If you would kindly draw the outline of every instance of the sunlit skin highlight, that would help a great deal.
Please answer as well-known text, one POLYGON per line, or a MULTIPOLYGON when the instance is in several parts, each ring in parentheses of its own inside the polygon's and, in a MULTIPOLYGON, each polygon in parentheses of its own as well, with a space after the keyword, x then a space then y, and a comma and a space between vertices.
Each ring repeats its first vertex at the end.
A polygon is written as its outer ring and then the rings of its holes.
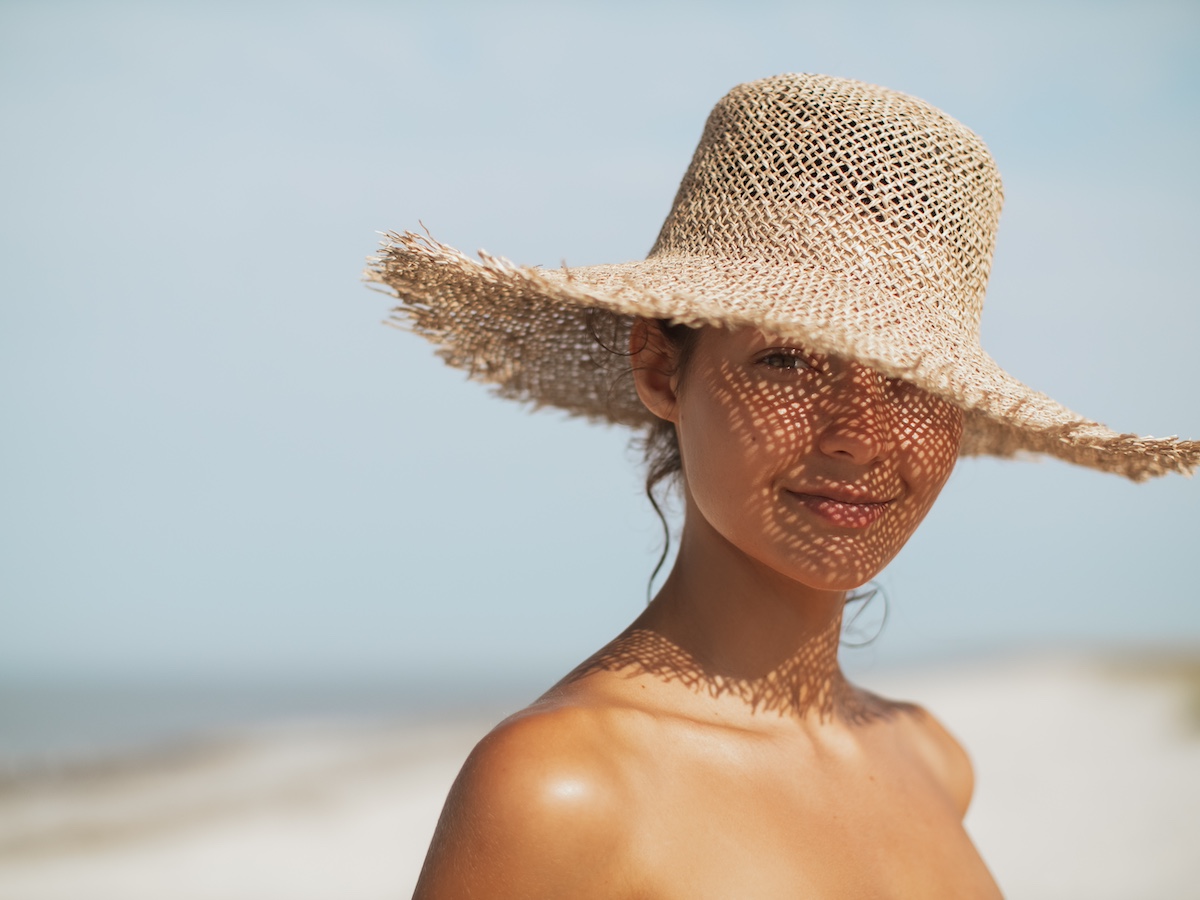
POLYGON ((497 727, 474 751, 451 791, 415 895, 419 898, 648 898, 654 900, 845 898, 998 898, 998 890, 960 824, 972 791, 971 766, 957 743, 920 707, 888 701, 854 687, 842 676, 837 657, 845 593, 873 578, 899 551, 929 510, 954 466, 963 426, 959 409, 905 382, 885 378, 860 363, 829 357, 753 329, 702 329, 691 343, 685 363, 655 322, 639 320, 632 333, 631 362, 638 393, 649 411, 675 426, 683 465, 684 522, 676 562, 658 594, 632 625, 534 704, 497 727))

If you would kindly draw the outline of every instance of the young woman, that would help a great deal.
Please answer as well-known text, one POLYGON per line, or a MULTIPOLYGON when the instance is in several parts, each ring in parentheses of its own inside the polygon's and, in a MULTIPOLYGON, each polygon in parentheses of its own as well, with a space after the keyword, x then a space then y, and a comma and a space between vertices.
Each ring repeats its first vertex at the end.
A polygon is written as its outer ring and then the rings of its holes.
POLYGON ((370 274, 396 291, 403 319, 439 345, 443 357, 513 397, 647 429, 652 482, 677 478, 686 515, 675 565, 659 593, 635 623, 530 707, 503 722, 472 752, 448 799, 415 894, 420 898, 995 898, 999 892, 960 824, 973 790, 970 764, 961 748, 927 712, 858 690, 843 678, 836 654, 846 593, 878 575, 926 516, 960 453, 1042 452, 1137 479, 1197 466, 1200 443, 1121 436, 1064 408, 1004 374, 979 346, 978 325, 1001 202, 1000 178, 984 144, 961 124, 921 101, 873 86, 824 76, 785 75, 736 87, 715 108, 656 245, 646 261, 557 272, 524 269, 487 256, 480 263, 416 234, 394 235, 370 274))

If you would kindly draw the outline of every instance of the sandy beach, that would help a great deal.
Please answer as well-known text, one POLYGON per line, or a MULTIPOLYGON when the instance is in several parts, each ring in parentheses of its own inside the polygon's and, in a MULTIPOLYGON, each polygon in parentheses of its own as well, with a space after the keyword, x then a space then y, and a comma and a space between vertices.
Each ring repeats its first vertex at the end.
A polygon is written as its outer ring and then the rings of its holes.
MULTIPOLYGON (((393 900, 409 897, 445 793, 468 750, 492 723, 481 718, 415 726, 295 724, 246 730, 192 746, 55 773, 8 778, 0 787, 0 900, 326 900, 393 900)), ((1195 659, 1132 662, 1094 656, 1043 656, 967 663, 866 677, 865 684, 888 695, 918 700, 936 713, 967 745, 976 763, 977 790, 967 825, 1007 896, 1032 900, 1143 900, 1200 897, 1200 667, 1195 659)))

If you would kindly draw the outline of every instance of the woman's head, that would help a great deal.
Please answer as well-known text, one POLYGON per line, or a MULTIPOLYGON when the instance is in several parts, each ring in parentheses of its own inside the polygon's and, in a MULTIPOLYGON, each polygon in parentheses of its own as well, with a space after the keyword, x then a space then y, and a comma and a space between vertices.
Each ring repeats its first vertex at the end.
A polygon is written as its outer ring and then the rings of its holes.
POLYGON ((752 328, 671 329, 649 320, 639 320, 633 333, 634 373, 639 396, 660 422, 649 441, 651 477, 661 481, 675 465, 682 479, 690 524, 695 517, 745 554, 793 579, 822 589, 847 590, 873 578, 902 547, 930 508, 953 468, 962 431, 962 412, 957 407, 903 381, 886 378, 858 363, 820 354, 752 328))

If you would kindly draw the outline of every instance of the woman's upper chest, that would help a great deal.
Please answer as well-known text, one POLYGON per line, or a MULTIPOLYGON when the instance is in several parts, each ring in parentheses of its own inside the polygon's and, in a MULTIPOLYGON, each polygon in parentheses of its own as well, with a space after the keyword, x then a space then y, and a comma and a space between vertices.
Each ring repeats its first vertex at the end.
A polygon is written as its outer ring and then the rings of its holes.
POLYGON ((636 788, 630 816, 630 883, 646 898, 843 898, 996 898, 998 890, 964 830, 955 804, 930 767, 891 733, 874 726, 877 733, 825 747, 710 730, 683 735, 660 746, 653 769, 636 788))

